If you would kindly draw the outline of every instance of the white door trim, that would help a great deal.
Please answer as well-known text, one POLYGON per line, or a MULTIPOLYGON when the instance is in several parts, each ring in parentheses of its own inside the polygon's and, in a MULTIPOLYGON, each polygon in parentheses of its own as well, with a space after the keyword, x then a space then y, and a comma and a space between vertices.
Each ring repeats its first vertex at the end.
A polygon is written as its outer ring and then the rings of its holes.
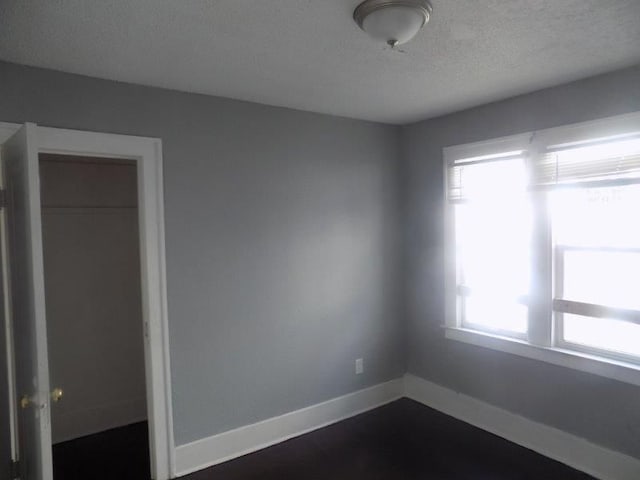
MULTIPOLYGON (((152 477, 158 480, 167 480, 175 474, 175 447, 174 443, 171 393, 166 280, 162 153, 161 139, 43 127, 38 127, 38 152, 97 157, 124 158, 136 161, 138 176, 138 187, 142 304, 145 339, 145 363, 152 477)), ((19 129, 20 125, 0 122, 0 144, 19 129)))
MULTIPOLYGON (((0 235, 0 254, 2 258, 2 294, 4 298, 3 311, 4 321, 2 327, 5 331, 5 338, 7 377, 6 389, 8 396, 9 417, 10 423, 9 428, 11 461, 17 461, 19 457, 18 416, 17 402, 18 397, 16 382, 14 336, 13 330, 11 302, 11 293, 9 289, 10 278, 9 265, 9 234, 7 230, 7 209, 0 209, 0 221, 2 225, 0 235)), ((0 124, 0 146, 12 135, 4 124, 0 124)), ((0 168, 0 187, 5 188, 4 168, 0 168)), ((2 156, 0 147, 0 161, 2 156)))

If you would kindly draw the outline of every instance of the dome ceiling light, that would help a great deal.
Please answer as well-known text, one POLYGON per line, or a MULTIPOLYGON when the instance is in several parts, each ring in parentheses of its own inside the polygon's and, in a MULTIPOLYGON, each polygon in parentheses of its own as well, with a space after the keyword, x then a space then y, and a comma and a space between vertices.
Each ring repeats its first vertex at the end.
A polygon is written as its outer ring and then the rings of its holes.
POLYGON ((393 48, 411 40, 429 20, 433 8, 427 0, 364 0, 355 10, 353 16, 359 27, 373 38, 384 42, 393 48))

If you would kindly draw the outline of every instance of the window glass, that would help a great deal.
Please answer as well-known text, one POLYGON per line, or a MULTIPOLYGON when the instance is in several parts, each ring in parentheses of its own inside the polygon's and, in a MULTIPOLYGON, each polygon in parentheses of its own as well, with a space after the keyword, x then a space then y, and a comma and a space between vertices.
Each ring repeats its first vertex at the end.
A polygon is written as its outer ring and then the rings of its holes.
POLYGON ((553 229, 556 243, 560 245, 598 247, 640 248, 640 185, 628 185, 626 186, 587 188, 574 188, 555 191, 551 195, 551 204, 553 219, 553 229))
POLYGON ((628 309, 635 309, 640 310, 640 252, 584 250, 567 250, 564 254, 564 267, 563 298, 574 301, 628 309))
MULTIPOLYGON (((551 196, 553 230, 556 243, 559 247, 555 253, 555 266, 559 275, 556 296, 566 300, 626 309, 640 310, 640 213, 640 184, 613 187, 575 188, 553 192, 551 196)), ((640 326, 622 320, 588 317, 565 313, 558 317, 562 320, 563 341, 601 350, 628 355, 640 355, 640 326)))
POLYGON ((462 314, 462 323, 508 332, 525 333, 527 326, 527 309, 522 303, 529 290, 529 277, 531 222, 531 214, 526 186, 526 172, 523 159, 474 164, 464 168, 463 174, 468 201, 456 205, 455 212, 457 275, 457 283, 467 288, 462 300, 464 307, 462 314))
POLYGON ((498 331, 510 332, 523 334, 527 332, 528 316, 528 308, 524 305, 518 303, 503 295, 498 298, 493 298, 487 295, 472 295, 465 299, 465 326, 473 326, 498 331))
POLYGON ((569 314, 564 314, 564 340, 576 344, 619 353, 636 356, 640 355, 640 325, 613 319, 595 318, 569 314))

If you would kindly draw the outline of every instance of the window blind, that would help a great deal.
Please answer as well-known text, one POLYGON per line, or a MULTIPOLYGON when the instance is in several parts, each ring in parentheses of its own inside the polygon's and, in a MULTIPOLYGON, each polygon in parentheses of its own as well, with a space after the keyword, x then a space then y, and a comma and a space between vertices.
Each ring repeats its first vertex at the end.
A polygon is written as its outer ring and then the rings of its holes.
POLYGON ((479 174, 485 177, 483 182, 487 188, 493 189, 500 183, 501 177, 506 177, 503 186, 507 188, 513 179, 509 167, 522 165, 524 160, 523 152, 519 151, 488 156, 457 160, 449 165, 447 175, 447 198, 450 202, 457 203, 469 201, 478 189, 478 178, 479 174))
POLYGON ((541 188, 590 182, 630 180, 640 180, 640 133, 611 140, 595 140, 572 145, 548 147, 540 157, 532 160, 530 181, 533 188, 541 188))

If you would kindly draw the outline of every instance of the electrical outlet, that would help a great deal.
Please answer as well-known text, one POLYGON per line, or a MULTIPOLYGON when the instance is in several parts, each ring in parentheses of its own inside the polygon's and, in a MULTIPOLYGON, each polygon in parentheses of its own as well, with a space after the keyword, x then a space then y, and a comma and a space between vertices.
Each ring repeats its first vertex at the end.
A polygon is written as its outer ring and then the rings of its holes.
POLYGON ((362 358, 359 358, 355 360, 355 373, 358 374, 362 374, 364 370, 364 363, 362 358))

